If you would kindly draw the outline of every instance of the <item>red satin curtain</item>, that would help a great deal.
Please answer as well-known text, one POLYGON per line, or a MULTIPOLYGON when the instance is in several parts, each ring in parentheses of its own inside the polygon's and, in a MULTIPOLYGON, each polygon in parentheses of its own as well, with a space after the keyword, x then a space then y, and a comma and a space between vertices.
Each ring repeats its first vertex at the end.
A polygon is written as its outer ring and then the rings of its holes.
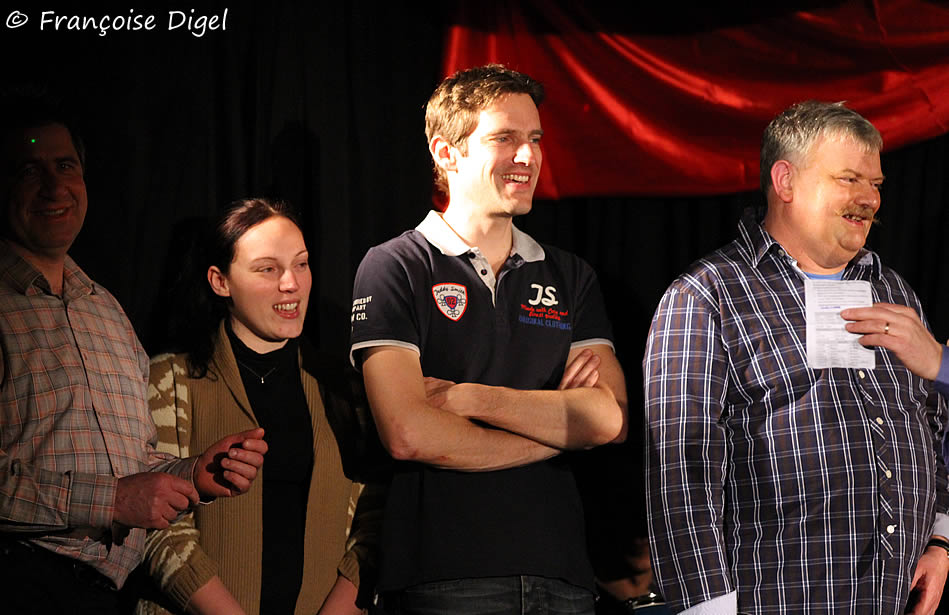
POLYGON ((544 163, 537 196, 543 198, 619 195, 709 195, 757 189, 760 135, 771 118, 794 102, 807 99, 845 101, 880 128, 887 150, 949 132, 949 4, 909 0, 852 1, 803 11, 731 19, 677 16, 671 11, 646 26, 633 15, 536 0, 519 2, 462 2, 447 33, 444 73, 496 61, 543 81, 549 95, 540 110, 544 131, 544 163))

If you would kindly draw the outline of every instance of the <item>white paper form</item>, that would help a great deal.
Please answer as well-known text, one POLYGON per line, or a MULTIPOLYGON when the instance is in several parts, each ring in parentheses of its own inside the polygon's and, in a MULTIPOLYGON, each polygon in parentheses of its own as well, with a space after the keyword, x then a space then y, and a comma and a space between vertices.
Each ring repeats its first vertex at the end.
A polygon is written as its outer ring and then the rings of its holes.
POLYGON ((840 317, 840 312, 847 308, 872 306, 872 293, 870 283, 866 281, 846 281, 805 279, 806 332, 806 344, 808 367, 815 369, 836 367, 874 369, 875 365, 875 351, 858 344, 859 335, 845 330, 846 321, 840 317))

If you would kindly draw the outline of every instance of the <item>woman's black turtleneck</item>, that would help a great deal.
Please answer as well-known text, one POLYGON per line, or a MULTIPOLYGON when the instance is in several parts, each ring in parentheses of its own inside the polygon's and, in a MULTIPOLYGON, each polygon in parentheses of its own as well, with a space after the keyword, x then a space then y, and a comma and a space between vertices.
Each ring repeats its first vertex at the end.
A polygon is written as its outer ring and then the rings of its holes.
POLYGON ((297 339, 289 340, 283 348, 262 355, 253 351, 239 340, 228 323, 227 332, 251 408, 265 434, 269 449, 265 457, 265 471, 263 475, 263 545, 260 613, 293 613, 302 578, 307 498, 313 462, 313 443, 312 424, 300 376, 297 339))

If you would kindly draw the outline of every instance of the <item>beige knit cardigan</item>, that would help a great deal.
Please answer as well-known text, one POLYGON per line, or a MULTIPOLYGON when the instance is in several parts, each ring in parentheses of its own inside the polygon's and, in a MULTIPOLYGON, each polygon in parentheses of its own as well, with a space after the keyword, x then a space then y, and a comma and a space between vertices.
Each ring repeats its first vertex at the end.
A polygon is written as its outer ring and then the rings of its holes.
MULTIPOLYGON (((340 450, 349 450, 368 419, 364 410, 356 413, 339 387, 321 386, 315 376, 317 361, 306 344, 301 344, 301 379, 312 419, 314 456, 307 506, 302 584, 295 611, 296 615, 316 613, 340 574, 358 586, 375 565, 375 553, 385 494, 382 488, 373 484, 365 489, 345 476, 340 450), (354 511, 358 515, 348 544, 347 538, 354 511)), ((266 463, 247 494, 202 505, 167 529, 148 533, 145 560, 150 576, 165 594, 138 601, 137 614, 183 612, 192 594, 217 574, 249 615, 258 615, 261 591, 262 515, 262 480, 266 473, 266 463)), ((148 396, 160 439, 156 449, 183 457, 198 454, 223 436, 258 426, 244 389, 231 346, 222 323, 207 377, 196 379, 188 375, 185 355, 159 355, 152 360, 148 396)))

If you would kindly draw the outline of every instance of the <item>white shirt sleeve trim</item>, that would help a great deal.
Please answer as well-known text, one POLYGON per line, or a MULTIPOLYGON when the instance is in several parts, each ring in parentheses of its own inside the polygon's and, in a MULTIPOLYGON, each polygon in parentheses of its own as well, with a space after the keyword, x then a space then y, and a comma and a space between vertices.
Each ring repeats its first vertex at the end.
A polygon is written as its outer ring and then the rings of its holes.
POLYGON ((380 339, 361 342, 352 345, 351 350, 349 355, 350 361, 353 366, 357 371, 361 371, 361 365, 357 365, 355 361, 354 354, 357 350, 380 346, 393 346, 414 351, 416 354, 420 355, 420 349, 414 344, 400 340, 388 339, 380 339))
POLYGON ((596 345, 605 345, 610 347, 615 355, 615 347, 612 341, 606 338, 589 338, 591 339, 579 340, 571 343, 570 350, 596 345))

